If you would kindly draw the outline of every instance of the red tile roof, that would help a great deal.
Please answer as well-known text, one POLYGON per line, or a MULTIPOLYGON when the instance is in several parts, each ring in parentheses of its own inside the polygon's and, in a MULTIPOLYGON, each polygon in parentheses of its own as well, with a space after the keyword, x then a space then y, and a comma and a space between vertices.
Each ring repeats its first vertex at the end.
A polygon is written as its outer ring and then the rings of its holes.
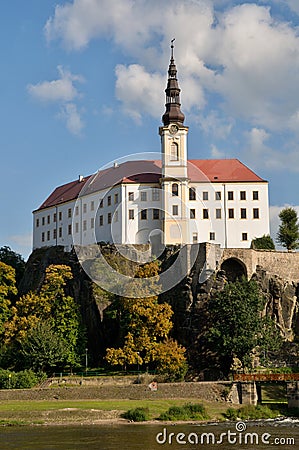
MULTIPOLYGON (((161 176, 161 160, 136 160, 134 161, 128 161, 118 165, 99 171, 95 175, 86 177, 80 181, 79 180, 68 183, 56 188, 37 210, 39 210, 55 206, 75 199, 82 195, 86 195, 115 185, 121 183, 159 183, 161 176)), ((257 175, 237 159, 215 159, 211 160, 188 160, 188 175, 191 181, 196 182, 260 182, 265 181, 257 175)))

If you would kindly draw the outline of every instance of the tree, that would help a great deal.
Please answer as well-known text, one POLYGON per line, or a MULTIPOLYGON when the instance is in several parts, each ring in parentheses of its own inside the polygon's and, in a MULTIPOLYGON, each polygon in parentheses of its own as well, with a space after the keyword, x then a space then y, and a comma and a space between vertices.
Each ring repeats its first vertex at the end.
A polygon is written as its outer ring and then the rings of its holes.
POLYGON ((10 304, 11 306, 10 298, 18 293, 15 284, 15 270, 10 266, 0 261, 0 337, 4 330, 4 324, 8 319, 10 315, 10 304))
POLYGON ((233 283, 227 283, 222 291, 217 293, 210 301, 209 308, 211 327, 207 335, 212 351, 216 351, 218 355, 225 373, 228 373, 234 358, 238 358, 241 362, 243 369, 251 366, 251 351, 259 346, 263 348, 272 345, 273 349, 278 348, 282 341, 274 323, 270 318, 262 314, 265 304, 265 300, 262 296, 256 283, 243 278, 233 283))
MULTIPOLYGON (((149 364, 165 374, 168 366, 169 371, 175 368, 173 375, 179 377, 186 367, 186 360, 184 355, 185 349, 179 345, 174 341, 169 341, 168 337, 173 325, 171 320, 173 313, 170 305, 166 303, 158 303, 158 296, 135 298, 124 298, 120 300, 121 310, 120 317, 127 319, 122 321, 124 339, 123 346, 119 348, 107 348, 106 360, 113 365, 120 365, 124 366, 136 364, 149 364)), ((153 278, 158 275, 159 267, 158 262, 152 262, 145 265, 138 270, 136 274, 136 278, 153 278)), ((152 292, 150 282, 148 286, 144 288, 144 293, 152 292)))
POLYGON ((289 251, 296 250, 299 246, 299 230, 298 217, 297 213, 295 209, 291 207, 287 207, 282 210, 279 215, 281 222, 277 235, 277 242, 279 243, 289 251))
POLYGON ((16 277, 16 281, 17 285, 18 285, 23 276, 25 269, 25 262, 21 255, 15 252, 8 246, 4 246, 0 248, 0 261, 14 268, 15 269, 16 277))
POLYGON ((270 235, 263 235, 262 237, 253 239, 251 243, 251 248, 254 249, 271 250, 275 250, 275 246, 273 240, 270 235))

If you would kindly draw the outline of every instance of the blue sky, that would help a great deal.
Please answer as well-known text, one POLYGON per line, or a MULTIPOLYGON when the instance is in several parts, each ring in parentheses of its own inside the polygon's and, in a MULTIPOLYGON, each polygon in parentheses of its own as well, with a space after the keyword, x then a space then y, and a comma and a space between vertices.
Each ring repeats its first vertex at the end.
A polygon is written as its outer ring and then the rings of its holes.
POLYGON ((7 245, 27 258, 31 250, 32 213, 56 186, 77 178, 79 174, 91 174, 108 162, 133 153, 161 151, 158 130, 164 110, 164 93, 169 57, 169 40, 176 37, 175 55, 182 92, 182 106, 189 128, 189 158, 237 157, 270 182, 271 221, 274 233, 278 222, 277 214, 284 205, 298 206, 299 170, 299 2, 295 0, 254 1, 204 0, 69 0, 11 0, 1 2, 1 32, 0 49, 2 57, 0 80, 2 86, 0 107, 1 197, 0 246, 7 245))

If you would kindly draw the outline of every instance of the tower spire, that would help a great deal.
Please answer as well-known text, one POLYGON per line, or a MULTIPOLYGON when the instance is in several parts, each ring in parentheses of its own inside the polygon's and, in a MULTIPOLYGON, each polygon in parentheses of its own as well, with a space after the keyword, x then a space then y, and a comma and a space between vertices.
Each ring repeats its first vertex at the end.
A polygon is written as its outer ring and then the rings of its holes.
POLYGON ((180 89, 178 84, 177 75, 177 70, 174 59, 174 39, 171 40, 171 54, 169 67, 168 72, 168 79, 167 86, 165 90, 166 96, 166 105, 165 103, 166 110, 162 118, 164 126, 166 126, 172 123, 176 123, 183 124, 185 117, 180 108, 181 105, 180 100, 180 89))

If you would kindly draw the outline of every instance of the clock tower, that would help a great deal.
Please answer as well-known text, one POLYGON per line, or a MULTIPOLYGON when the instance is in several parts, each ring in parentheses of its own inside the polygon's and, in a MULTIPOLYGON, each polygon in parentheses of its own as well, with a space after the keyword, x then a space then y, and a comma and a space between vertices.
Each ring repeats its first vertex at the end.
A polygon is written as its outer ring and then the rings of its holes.
POLYGON ((162 118, 163 125, 159 129, 159 133, 161 137, 162 157, 162 172, 161 185, 163 194, 163 222, 164 244, 185 244, 189 243, 189 224, 187 202, 188 204, 188 192, 187 153, 187 142, 188 128, 184 124, 185 117, 180 108, 180 90, 177 78, 177 71, 174 59, 174 38, 171 42, 171 55, 168 73, 168 80, 165 92, 166 96, 165 112, 162 118))

